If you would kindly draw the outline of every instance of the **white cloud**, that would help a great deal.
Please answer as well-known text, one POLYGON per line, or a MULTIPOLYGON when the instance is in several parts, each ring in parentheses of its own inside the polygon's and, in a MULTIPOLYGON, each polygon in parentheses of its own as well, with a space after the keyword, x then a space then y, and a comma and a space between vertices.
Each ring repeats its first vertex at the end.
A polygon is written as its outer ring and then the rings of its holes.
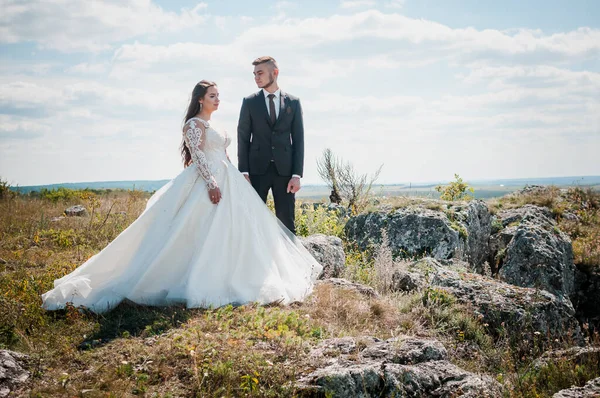
POLYGON ((59 0, 50 2, 42 0, 36 0, 25 3, 18 3, 8 0, 1 0, 0 7, 3 11, 0 17, 0 43, 13 43, 32 41, 44 48, 54 49, 65 52, 84 51, 102 51, 110 49, 115 42, 163 31, 180 31, 199 24, 207 18, 199 13, 206 8, 206 3, 200 3, 190 10, 182 9, 180 13, 167 12, 148 0, 98 1, 71 1, 59 0))
POLYGON ((17 81, 13 82, 0 84, 0 104, 6 106, 12 106, 16 108, 34 108, 41 105, 45 107, 63 104, 70 99, 60 90, 30 82, 24 81, 17 81))
POLYGON ((278 37, 276 48, 281 51, 291 46, 297 49, 313 49, 321 45, 349 42, 358 39, 376 39, 397 42, 406 46, 426 48, 430 51, 435 51, 439 58, 450 58, 471 62, 478 60, 490 61, 511 59, 523 62, 563 62, 567 60, 591 58, 600 54, 600 29, 580 28, 571 32, 546 35, 532 29, 519 29, 512 31, 503 31, 492 29, 479 30, 472 28, 455 29, 439 23, 422 19, 414 19, 398 14, 386 14, 376 10, 370 10, 350 15, 337 15, 321 18, 288 19, 283 23, 274 23, 247 29, 235 42, 240 46, 252 46, 266 42, 273 37, 278 37))

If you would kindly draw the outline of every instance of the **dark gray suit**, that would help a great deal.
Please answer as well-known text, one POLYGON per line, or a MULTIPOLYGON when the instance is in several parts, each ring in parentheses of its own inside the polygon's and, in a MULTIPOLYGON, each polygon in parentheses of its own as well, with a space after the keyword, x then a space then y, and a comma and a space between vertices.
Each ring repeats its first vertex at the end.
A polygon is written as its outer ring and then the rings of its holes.
POLYGON ((298 98, 281 91, 279 116, 273 126, 267 108, 263 90, 262 90, 243 99, 238 126, 238 168, 240 172, 248 172, 253 186, 262 199, 266 202, 269 189, 273 192, 276 214, 288 229, 295 233, 294 216, 295 195, 287 192, 287 186, 292 175, 303 176, 304 150, 304 134, 302 108, 298 98))

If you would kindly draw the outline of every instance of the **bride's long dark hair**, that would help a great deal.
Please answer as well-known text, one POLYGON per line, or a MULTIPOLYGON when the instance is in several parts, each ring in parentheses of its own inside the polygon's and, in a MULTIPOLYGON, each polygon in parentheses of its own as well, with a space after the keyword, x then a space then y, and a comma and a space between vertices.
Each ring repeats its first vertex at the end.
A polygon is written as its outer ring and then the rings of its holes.
MULTIPOLYGON (((200 99, 204 97, 209 87, 217 86, 215 82, 203 80, 197 83, 192 92, 190 101, 183 123, 184 124, 201 111, 201 105, 199 102, 200 99)), ((191 153, 184 140, 183 139, 180 149, 183 161, 185 167, 189 166, 192 162, 191 153)))

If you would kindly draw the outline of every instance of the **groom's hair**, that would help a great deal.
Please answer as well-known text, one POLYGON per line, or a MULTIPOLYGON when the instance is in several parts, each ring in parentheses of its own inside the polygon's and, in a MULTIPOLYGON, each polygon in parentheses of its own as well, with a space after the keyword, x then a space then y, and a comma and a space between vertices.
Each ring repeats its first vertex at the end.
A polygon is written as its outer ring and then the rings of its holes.
POLYGON ((263 57, 256 58, 252 63, 253 66, 266 63, 270 65, 273 69, 278 69, 278 66, 276 61, 273 57, 269 56, 261 56, 263 57))

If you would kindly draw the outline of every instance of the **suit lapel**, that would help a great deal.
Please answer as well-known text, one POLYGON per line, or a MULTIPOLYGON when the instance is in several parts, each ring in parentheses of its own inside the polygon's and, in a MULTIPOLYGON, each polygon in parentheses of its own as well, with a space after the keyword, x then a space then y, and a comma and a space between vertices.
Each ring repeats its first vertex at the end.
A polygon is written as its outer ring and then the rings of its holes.
POLYGON ((280 106, 279 113, 278 117, 276 121, 276 125, 278 124, 280 120, 284 117, 284 112, 285 114, 288 99, 286 93, 282 91, 280 91, 280 106))
POLYGON ((261 90, 257 93, 256 97, 258 102, 258 106, 259 108, 261 113, 263 113, 266 121, 269 125, 271 127, 273 127, 267 108, 266 103, 266 101, 263 90, 261 90))

